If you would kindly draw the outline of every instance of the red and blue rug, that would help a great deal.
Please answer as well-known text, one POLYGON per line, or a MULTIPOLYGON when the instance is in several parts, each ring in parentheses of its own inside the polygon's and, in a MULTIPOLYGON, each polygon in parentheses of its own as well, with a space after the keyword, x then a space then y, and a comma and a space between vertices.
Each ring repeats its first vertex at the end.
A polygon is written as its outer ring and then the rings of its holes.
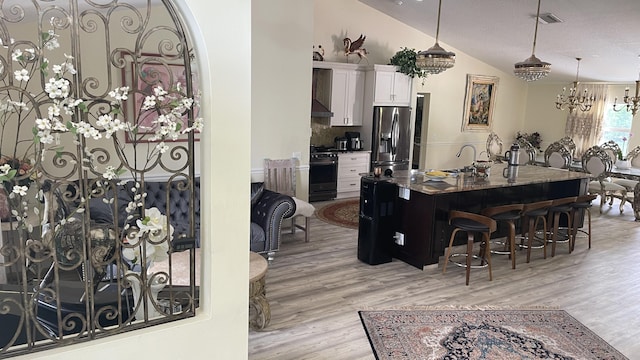
POLYGON ((501 359, 574 359, 578 360, 599 359, 628 359, 589 329, 563 310, 544 310, 403 310, 359 311, 360 317, 375 355, 376 359, 501 359))

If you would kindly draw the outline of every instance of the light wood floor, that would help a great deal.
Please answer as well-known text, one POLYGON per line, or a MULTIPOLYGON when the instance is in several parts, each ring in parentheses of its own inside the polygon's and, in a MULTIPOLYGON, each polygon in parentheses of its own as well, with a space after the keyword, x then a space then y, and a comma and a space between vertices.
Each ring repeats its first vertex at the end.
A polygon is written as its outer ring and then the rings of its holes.
POLYGON ((271 323, 265 330, 249 332, 249 359, 375 359, 358 315, 358 310, 437 306, 504 306, 515 307, 546 306, 565 310, 631 359, 640 359, 640 223, 634 221, 631 208, 628 204, 623 215, 619 214, 616 204, 610 210, 607 204, 600 216, 596 205, 593 209, 593 244, 589 251, 585 238, 577 242, 575 252, 569 255, 564 244, 554 258, 543 259, 541 250, 533 250, 531 263, 526 264, 526 252, 520 251, 517 258, 517 269, 512 270, 506 256, 493 256, 493 281, 489 282, 486 270, 472 270, 470 287, 464 286, 464 269, 454 266, 448 267, 446 275, 441 273, 441 264, 421 271, 398 260, 383 265, 371 266, 357 260, 357 231, 327 224, 315 218, 311 219, 310 242, 304 243, 302 232, 284 235, 280 250, 269 268, 266 279, 267 297, 271 305, 271 323))

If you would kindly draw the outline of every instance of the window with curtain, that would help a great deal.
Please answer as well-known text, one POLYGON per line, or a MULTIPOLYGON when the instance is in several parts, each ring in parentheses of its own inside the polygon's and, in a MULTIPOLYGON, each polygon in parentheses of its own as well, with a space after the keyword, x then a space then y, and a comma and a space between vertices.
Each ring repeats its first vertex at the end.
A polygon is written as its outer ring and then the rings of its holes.
POLYGON ((598 144, 611 140, 615 141, 621 148, 623 154, 625 154, 629 151, 628 146, 633 116, 631 112, 624 109, 614 112, 612 103, 607 103, 603 121, 602 134, 598 144))
MULTIPOLYGON (((593 145, 599 144, 599 140, 602 136, 602 129, 603 121, 606 111, 612 105, 608 105, 608 85, 604 84, 593 84, 588 87, 596 99, 590 111, 576 111, 572 113, 568 113, 566 122, 565 135, 571 137, 577 146, 573 157, 581 158, 584 152, 593 145)), ((584 89, 579 89, 578 94, 584 89)))

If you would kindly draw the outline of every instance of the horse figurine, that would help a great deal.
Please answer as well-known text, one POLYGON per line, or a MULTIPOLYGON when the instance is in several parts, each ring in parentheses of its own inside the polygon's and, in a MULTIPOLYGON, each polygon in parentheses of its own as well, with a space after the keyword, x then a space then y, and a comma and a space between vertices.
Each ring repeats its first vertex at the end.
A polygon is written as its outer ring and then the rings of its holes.
POLYGON ((361 34, 358 39, 352 42, 350 38, 347 37, 343 39, 344 48, 345 54, 347 57, 352 54, 356 54, 359 58, 359 63, 363 59, 368 62, 368 60, 366 56, 368 53, 366 49, 362 47, 366 37, 361 34))

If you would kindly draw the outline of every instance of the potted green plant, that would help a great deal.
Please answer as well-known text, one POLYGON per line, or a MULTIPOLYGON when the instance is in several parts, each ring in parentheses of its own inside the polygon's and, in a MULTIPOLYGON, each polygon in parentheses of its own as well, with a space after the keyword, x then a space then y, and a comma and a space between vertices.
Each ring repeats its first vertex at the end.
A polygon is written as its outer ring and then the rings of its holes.
POLYGON ((527 141, 538 151, 542 151, 541 146, 542 140, 541 136, 539 132, 534 132, 530 134, 528 133, 521 133, 519 130, 516 135, 516 140, 521 139, 523 139, 527 141))
POLYGON ((415 49, 410 49, 405 47, 400 50, 394 54, 389 63, 392 65, 395 65, 399 67, 399 72, 407 75, 413 78, 416 77, 423 78, 423 84, 428 74, 425 72, 416 65, 417 53, 415 49))

